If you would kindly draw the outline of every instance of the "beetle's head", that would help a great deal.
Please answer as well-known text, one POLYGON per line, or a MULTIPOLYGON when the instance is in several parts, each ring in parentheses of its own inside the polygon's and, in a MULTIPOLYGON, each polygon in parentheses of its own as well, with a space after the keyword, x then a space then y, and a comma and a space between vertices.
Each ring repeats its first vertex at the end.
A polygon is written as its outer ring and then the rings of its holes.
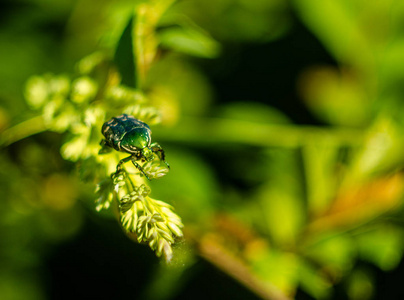
MULTIPOLYGON (((136 128, 126 133, 122 139, 121 143, 121 147, 127 151, 127 152, 132 153, 138 152, 140 149, 143 153, 145 149, 149 148, 151 142, 150 131, 148 128, 136 128)), ((148 152, 146 149, 146 154, 149 156, 148 152)), ((149 151, 151 152, 150 148, 149 151)))

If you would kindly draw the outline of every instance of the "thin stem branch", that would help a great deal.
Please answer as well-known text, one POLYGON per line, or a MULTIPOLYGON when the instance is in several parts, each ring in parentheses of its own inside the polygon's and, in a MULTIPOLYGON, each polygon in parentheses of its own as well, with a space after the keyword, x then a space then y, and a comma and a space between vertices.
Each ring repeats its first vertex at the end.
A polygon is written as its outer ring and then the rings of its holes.
POLYGON ((132 188, 132 191, 136 190, 135 189, 135 185, 130 177, 129 171, 128 173, 125 167, 122 167, 126 174, 126 177, 130 184, 132 188))
POLYGON ((33 118, 32 118, 22 122, 14 126, 7 129, 1 133, 0 138, 0 148, 3 148, 27 137, 43 132, 47 130, 42 116, 38 116, 33 118))
POLYGON ((298 126, 291 124, 275 124, 259 123, 248 121, 217 118, 185 118, 175 127, 158 128, 152 132, 160 141, 164 140, 179 142, 200 144, 205 145, 231 143, 244 144, 263 147, 275 147, 298 148, 319 140, 324 142, 329 141, 340 146, 356 146, 360 144, 364 137, 365 131, 360 129, 307 126, 298 126))

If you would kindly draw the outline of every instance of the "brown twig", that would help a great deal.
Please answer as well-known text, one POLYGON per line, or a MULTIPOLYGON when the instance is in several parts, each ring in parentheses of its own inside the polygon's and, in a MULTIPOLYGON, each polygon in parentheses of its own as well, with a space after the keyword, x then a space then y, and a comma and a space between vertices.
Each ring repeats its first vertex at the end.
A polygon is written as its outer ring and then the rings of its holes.
POLYGON ((248 267, 241 261, 232 255, 222 246, 213 240, 206 238, 199 243, 199 254, 205 259, 227 274, 228 274, 255 293, 257 295, 263 299, 270 300, 288 300, 292 299, 283 294, 279 289, 274 286, 262 281, 251 273, 248 267))

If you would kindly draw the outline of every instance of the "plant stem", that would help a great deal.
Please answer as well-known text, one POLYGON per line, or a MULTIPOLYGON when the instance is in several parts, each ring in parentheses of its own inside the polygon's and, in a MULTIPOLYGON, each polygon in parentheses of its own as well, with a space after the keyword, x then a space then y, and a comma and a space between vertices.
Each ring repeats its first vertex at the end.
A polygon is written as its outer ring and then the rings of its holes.
POLYGON ((127 171, 126 168, 122 167, 123 170, 125 171, 127 180, 128 180, 132 188, 132 191, 136 190, 135 189, 135 185, 130 177, 130 175, 127 171))
POLYGON ((233 143, 264 147, 275 147, 298 148, 319 140, 342 146, 359 146, 364 136, 364 130, 348 128, 340 128, 293 125, 294 124, 276 124, 258 123, 240 120, 215 118, 205 119, 199 118, 183 118, 181 122, 175 127, 157 128, 153 133, 159 141, 163 140, 188 143, 201 144, 203 145, 233 143))
POLYGON ((38 116, 33 118, 29 119, 18 124, 3 131, 0 136, 0 148, 3 148, 12 144, 18 141, 28 137, 42 132, 47 130, 42 116, 38 116))

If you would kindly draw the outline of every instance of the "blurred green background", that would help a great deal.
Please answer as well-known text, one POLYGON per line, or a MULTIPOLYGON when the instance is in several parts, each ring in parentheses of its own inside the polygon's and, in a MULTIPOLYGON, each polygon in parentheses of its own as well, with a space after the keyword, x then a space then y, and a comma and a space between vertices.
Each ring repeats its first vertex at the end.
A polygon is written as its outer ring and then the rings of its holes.
POLYGON ((0 128, 3 144, 0 156, 0 299, 369 299, 403 299, 404 201, 403 147, 404 143, 404 2, 397 0, 293 0, 182 0, 177 1, 35 0, 7 0, 2 2, 0 12, 0 128), (112 212, 95 212, 94 185, 80 182, 77 169, 82 165, 63 159, 66 155, 60 147, 70 138, 65 130, 43 130, 30 122, 39 116, 25 86, 32 76, 47 74, 44 78, 65 78, 76 72, 77 61, 93 53, 114 57, 124 84, 134 79, 126 76, 130 63, 119 58, 127 50, 121 38, 134 10, 140 4, 150 5, 148 12, 151 21, 161 5, 169 7, 156 22, 149 42, 158 49, 145 79, 145 91, 153 106, 162 113, 162 124, 153 128, 153 139, 163 146, 172 169, 166 177, 151 182, 154 197, 169 202, 183 219, 185 238, 175 249, 173 262, 168 265, 160 261, 148 247, 135 243, 123 233, 112 212))

